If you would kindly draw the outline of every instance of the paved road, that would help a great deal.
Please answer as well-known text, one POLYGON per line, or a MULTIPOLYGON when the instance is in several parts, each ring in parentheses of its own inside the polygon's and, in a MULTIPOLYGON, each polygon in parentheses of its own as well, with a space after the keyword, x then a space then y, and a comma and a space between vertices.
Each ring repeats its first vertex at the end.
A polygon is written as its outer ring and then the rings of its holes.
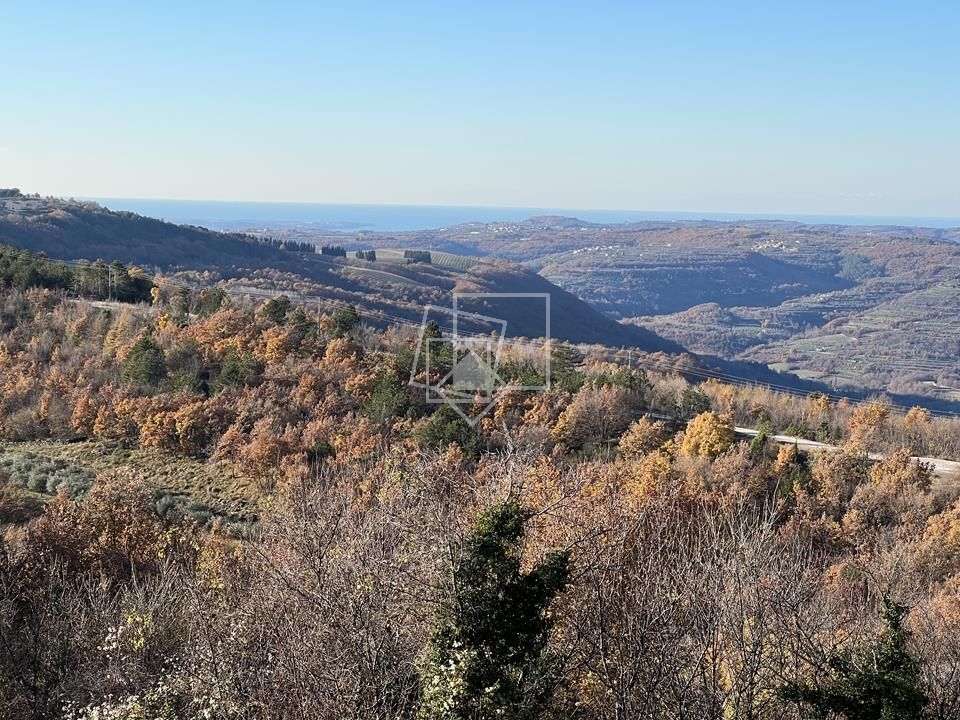
MULTIPOLYGON (((940 478, 953 480, 960 477, 960 462, 936 458, 925 457, 919 456, 914 459, 933 466, 935 475, 940 478)), ((842 449, 838 446, 784 435, 771 435, 770 439, 776 442, 784 444, 794 444, 799 448, 811 450, 838 451, 842 449)), ((742 427, 735 427, 735 432, 739 435, 750 437, 754 437, 758 434, 758 430, 742 427)), ((884 455, 872 452, 868 457, 873 460, 882 460, 884 455)))

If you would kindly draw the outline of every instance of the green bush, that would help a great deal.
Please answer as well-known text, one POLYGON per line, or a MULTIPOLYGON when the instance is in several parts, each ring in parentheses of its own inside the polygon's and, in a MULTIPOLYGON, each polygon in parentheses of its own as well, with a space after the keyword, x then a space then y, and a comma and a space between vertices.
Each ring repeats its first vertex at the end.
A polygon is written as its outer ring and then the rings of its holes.
POLYGON ((215 313, 225 306, 228 298, 226 291, 218 286, 201 291, 197 307, 198 316, 206 318, 215 313))
POLYGON ((156 387, 162 381, 166 374, 165 357, 162 349, 152 337, 146 336, 136 342, 123 364, 122 377, 125 382, 150 387, 156 387))
POLYGON ((365 416, 380 420, 391 418, 403 417, 409 408, 409 404, 405 392, 405 387, 396 374, 388 370, 383 370, 377 374, 372 384, 370 397, 364 402, 361 411, 365 416))
POLYGON ((920 720, 929 701, 921 687, 920 663, 910 654, 907 645, 910 633, 903 627, 908 608, 883 597, 882 617, 885 625, 885 635, 876 642, 835 654, 828 660, 831 676, 827 682, 815 685, 791 684, 780 690, 781 697, 808 705, 814 712, 816 717, 834 717, 838 715, 850 720, 920 720))
POLYGON ((264 367, 252 355, 246 354, 240 355, 231 350, 224 359, 219 372, 214 383, 214 387, 218 391, 228 387, 243 388, 241 387, 256 385, 259 381, 264 367))
POLYGON ((96 475, 88 469, 73 465, 61 458, 48 459, 31 452, 21 454, 4 456, 0 463, 10 482, 36 493, 54 495, 64 489, 72 497, 82 496, 90 489, 96 475))
POLYGON ((675 410, 675 416, 679 419, 690 419, 710 410, 712 406, 711 400, 704 392, 693 386, 686 386, 677 399, 675 410))
POLYGON ((327 458, 334 457, 336 453, 334 448, 327 439, 321 438, 308 450, 308 459, 311 463, 315 463, 327 458))
POLYGON ((444 405, 433 414, 426 422, 415 431, 414 438, 422 448, 441 449, 452 443, 457 443, 466 455, 473 457, 478 457, 481 449, 481 439, 476 430, 472 427, 449 405, 444 405))
POLYGON ((261 308, 261 314, 267 319, 275 324, 279 325, 284 324, 291 306, 291 300, 285 295, 280 295, 265 302, 261 308))
POLYGON ((344 337, 360 324, 360 316, 355 306, 351 305, 337 309, 334 313, 332 319, 331 337, 336 338, 344 337))

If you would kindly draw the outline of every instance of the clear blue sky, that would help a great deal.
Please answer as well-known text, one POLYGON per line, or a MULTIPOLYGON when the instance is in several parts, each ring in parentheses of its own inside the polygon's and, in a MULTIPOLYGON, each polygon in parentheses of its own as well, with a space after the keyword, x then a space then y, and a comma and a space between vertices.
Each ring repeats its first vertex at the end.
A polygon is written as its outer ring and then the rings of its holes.
POLYGON ((531 206, 567 208, 960 216, 960 7, 951 2, 766 2, 452 2, 420 3, 164 2, 145 10, 127 2, 5 2, 0 17, 0 42, 6 67, 0 78, 0 185, 59 195, 281 201, 531 206))

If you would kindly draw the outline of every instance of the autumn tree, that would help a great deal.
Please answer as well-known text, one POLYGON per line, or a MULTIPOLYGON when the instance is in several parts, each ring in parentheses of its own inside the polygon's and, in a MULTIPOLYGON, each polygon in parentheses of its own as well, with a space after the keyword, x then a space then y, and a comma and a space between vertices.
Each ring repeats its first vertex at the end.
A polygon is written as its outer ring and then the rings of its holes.
POLYGON ((902 424, 908 444, 913 452, 923 452, 927 449, 929 432, 932 420, 932 414, 928 409, 914 405, 903 417, 902 424))
POLYGON ((923 427, 930 424, 932 419, 932 415, 928 409, 918 406, 913 406, 906 414, 903 419, 904 426, 910 428, 923 427))
POLYGON ((956 575, 929 598, 925 599, 913 607, 908 617, 909 626, 913 634, 913 646, 917 652, 923 689, 930 699, 926 711, 927 717, 945 720, 960 717, 960 683, 956 682, 960 674, 960 576, 956 575))
POLYGON ((552 431, 552 437, 572 451, 591 451, 605 443, 616 441, 639 414, 641 395, 621 385, 606 385, 599 387, 589 385, 582 388, 560 416, 552 431))
POLYGON ((646 416, 631 424, 627 431, 622 436, 619 443, 619 451, 621 456, 628 459, 638 458, 659 448, 666 442, 670 435, 668 428, 664 422, 646 416))
POLYGON ((683 453, 692 456, 703 456, 715 458, 722 454, 734 443, 734 428, 731 420, 712 411, 706 411, 696 416, 689 424, 684 434, 681 449, 683 453))
POLYGON ((852 453, 859 454, 866 454, 877 440, 886 425, 890 415, 890 408, 879 400, 856 406, 852 413, 848 425, 848 437, 847 446, 852 453))
POLYGON ((177 535, 168 533, 154 511, 153 499, 149 490, 140 483, 126 478, 111 478, 101 477, 85 499, 71 499, 63 492, 48 505, 44 514, 29 527, 27 543, 34 558, 48 562, 60 561, 76 573, 89 572, 111 578, 127 578, 134 574, 142 576, 158 571, 171 544, 177 542, 177 535))
POLYGON ((842 524, 851 538, 868 544, 883 537, 885 531, 899 532, 908 529, 919 532, 933 510, 930 490, 932 478, 932 466, 913 460, 907 450, 902 450, 877 463, 870 469, 870 481, 858 487, 850 501, 842 524))

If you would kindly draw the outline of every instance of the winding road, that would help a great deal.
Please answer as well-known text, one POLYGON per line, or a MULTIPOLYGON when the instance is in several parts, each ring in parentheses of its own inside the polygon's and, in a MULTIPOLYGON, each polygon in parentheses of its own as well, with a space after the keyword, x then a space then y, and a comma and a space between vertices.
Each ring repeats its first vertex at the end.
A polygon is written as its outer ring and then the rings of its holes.
MULTIPOLYGON (((942 459, 919 456, 914 456, 913 459, 933 466, 935 476, 943 480, 955 480, 960 478, 960 462, 942 459)), ((839 451, 843 449, 838 446, 786 435, 770 435, 769 439, 782 444, 794 444, 799 448, 808 450, 839 451)), ((759 433, 756 429, 741 427, 735 427, 735 433, 740 436, 754 437, 759 433)), ((882 460, 884 455, 876 453, 870 453, 868 457, 872 460, 882 460)))

